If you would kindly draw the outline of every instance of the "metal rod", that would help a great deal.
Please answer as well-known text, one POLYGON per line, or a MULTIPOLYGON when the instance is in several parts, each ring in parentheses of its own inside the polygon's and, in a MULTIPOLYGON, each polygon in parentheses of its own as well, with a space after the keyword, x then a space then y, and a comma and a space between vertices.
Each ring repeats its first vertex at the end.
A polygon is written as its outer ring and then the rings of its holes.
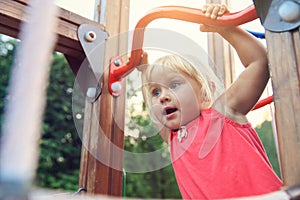
POLYGON ((46 90, 48 83, 49 66, 51 61, 52 55, 56 40, 56 34, 53 32, 56 30, 58 21, 57 15, 59 10, 55 5, 53 0, 30 0, 26 17, 27 21, 21 25, 20 39, 21 43, 18 47, 9 84, 8 101, 5 109, 0 154, 0 187, 4 192, 1 193, 0 199, 20 199, 24 199, 28 194, 35 176, 35 172, 39 156, 38 146, 40 137, 43 115, 46 99, 46 90))

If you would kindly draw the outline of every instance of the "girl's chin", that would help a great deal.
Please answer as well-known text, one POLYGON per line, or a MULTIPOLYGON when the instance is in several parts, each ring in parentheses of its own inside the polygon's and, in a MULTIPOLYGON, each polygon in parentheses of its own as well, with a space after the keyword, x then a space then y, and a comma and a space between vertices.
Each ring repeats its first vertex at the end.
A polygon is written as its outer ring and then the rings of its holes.
POLYGON ((174 124, 172 125, 167 125, 166 123, 166 127, 172 130, 177 130, 181 128, 183 126, 179 124, 175 125, 174 124))
POLYGON ((184 123, 183 123, 179 120, 174 119, 172 120, 167 120, 165 119, 164 123, 163 123, 165 127, 167 127, 169 129, 173 130, 177 130, 181 128, 183 125, 184 127, 184 123))

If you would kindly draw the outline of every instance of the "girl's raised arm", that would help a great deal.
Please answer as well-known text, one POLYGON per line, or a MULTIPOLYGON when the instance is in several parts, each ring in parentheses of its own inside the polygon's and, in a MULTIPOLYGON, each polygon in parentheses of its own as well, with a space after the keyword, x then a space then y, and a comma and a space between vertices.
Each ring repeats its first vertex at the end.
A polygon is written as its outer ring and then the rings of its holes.
MULTIPOLYGON (((245 115, 249 112, 259 99, 261 95, 264 90, 269 79, 268 63, 267 59, 267 55, 265 47, 254 37, 239 27, 223 28, 225 27, 214 27, 203 25, 200 28, 201 31, 208 32, 217 32, 234 47, 242 63, 246 69, 244 70, 232 85, 228 88, 223 97, 226 98, 220 98, 221 103, 226 103, 226 108, 230 109, 231 113, 236 114, 245 115)), ((206 6, 203 10, 206 16, 218 20, 217 17, 229 11, 222 5, 211 4, 206 6)))

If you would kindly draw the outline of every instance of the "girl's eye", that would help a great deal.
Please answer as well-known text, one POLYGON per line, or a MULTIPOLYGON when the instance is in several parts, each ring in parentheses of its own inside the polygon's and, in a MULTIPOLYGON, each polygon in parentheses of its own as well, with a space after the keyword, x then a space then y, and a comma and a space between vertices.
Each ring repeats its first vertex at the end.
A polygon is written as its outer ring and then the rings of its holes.
POLYGON ((157 89, 153 89, 151 93, 152 93, 152 96, 156 97, 160 95, 161 91, 160 90, 156 88, 157 89))
POLYGON ((180 83, 176 82, 175 82, 170 85, 170 89, 175 89, 179 87, 180 85, 180 83))

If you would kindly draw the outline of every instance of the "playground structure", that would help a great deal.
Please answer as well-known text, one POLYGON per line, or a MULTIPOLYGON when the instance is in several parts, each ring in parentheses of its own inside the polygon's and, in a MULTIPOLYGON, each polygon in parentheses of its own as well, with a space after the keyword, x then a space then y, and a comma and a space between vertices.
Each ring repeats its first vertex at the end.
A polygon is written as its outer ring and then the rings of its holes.
MULTIPOLYGON (((135 32, 130 61, 128 63, 114 62, 120 54, 129 44, 117 39, 116 44, 103 46, 100 53, 102 60, 97 61, 102 67, 110 64, 110 71, 103 71, 95 66, 93 57, 88 57, 91 67, 80 68, 82 63, 92 48, 86 44, 87 36, 93 42, 101 36, 102 40, 128 30, 129 0, 115 1, 116 0, 107 1, 106 10, 105 27, 97 23, 79 16, 64 9, 60 9, 56 33, 58 37, 55 49, 65 55, 75 75, 79 75, 78 80, 83 93, 87 94, 90 88, 96 88, 96 94, 87 97, 88 101, 86 101, 83 143, 90 144, 88 148, 100 152, 106 152, 107 159, 122 166, 123 155, 119 152, 114 152, 110 145, 115 145, 123 149, 124 137, 125 94, 120 89, 125 88, 125 84, 122 80, 139 62, 143 40, 143 29, 153 20, 159 18, 174 18, 179 16, 178 20, 189 21, 196 23, 204 23, 199 10, 175 7, 164 7, 154 10, 137 24, 137 32, 135 32), (105 145, 98 137, 98 122, 111 143, 105 145), (116 86, 117 90, 112 88, 113 83, 119 84, 123 87, 116 86), (94 112, 99 113, 99 118, 94 118, 94 112), (97 77, 103 74, 100 84, 97 77), (85 73, 78 73, 79 69, 85 73)), ((254 5, 241 11, 221 18, 221 25, 226 24, 230 26, 240 25, 259 17, 266 30, 266 38, 268 50, 269 64, 273 89, 273 100, 276 111, 275 118, 279 144, 282 175, 285 186, 290 187, 300 183, 300 131, 297 123, 300 118, 300 77, 300 50, 299 15, 295 19, 279 15, 278 5, 284 5, 282 1, 267 0, 263 2, 254 0, 254 5)), ((85 188, 89 194, 100 194, 116 196, 122 196, 122 171, 114 169, 100 162, 90 154, 87 148, 82 148, 79 188, 85 188)), ((20 30, 20 25, 24 20, 24 14, 29 2, 25 0, 0 0, 0 32, 18 39, 20 30)), ((224 56, 222 52, 214 52, 214 60, 224 56)), ((299 7, 299 1, 290 1, 299 7)), ((271 103, 269 98, 261 104, 271 103)), ((209 51, 214 51, 213 47, 209 51)))

